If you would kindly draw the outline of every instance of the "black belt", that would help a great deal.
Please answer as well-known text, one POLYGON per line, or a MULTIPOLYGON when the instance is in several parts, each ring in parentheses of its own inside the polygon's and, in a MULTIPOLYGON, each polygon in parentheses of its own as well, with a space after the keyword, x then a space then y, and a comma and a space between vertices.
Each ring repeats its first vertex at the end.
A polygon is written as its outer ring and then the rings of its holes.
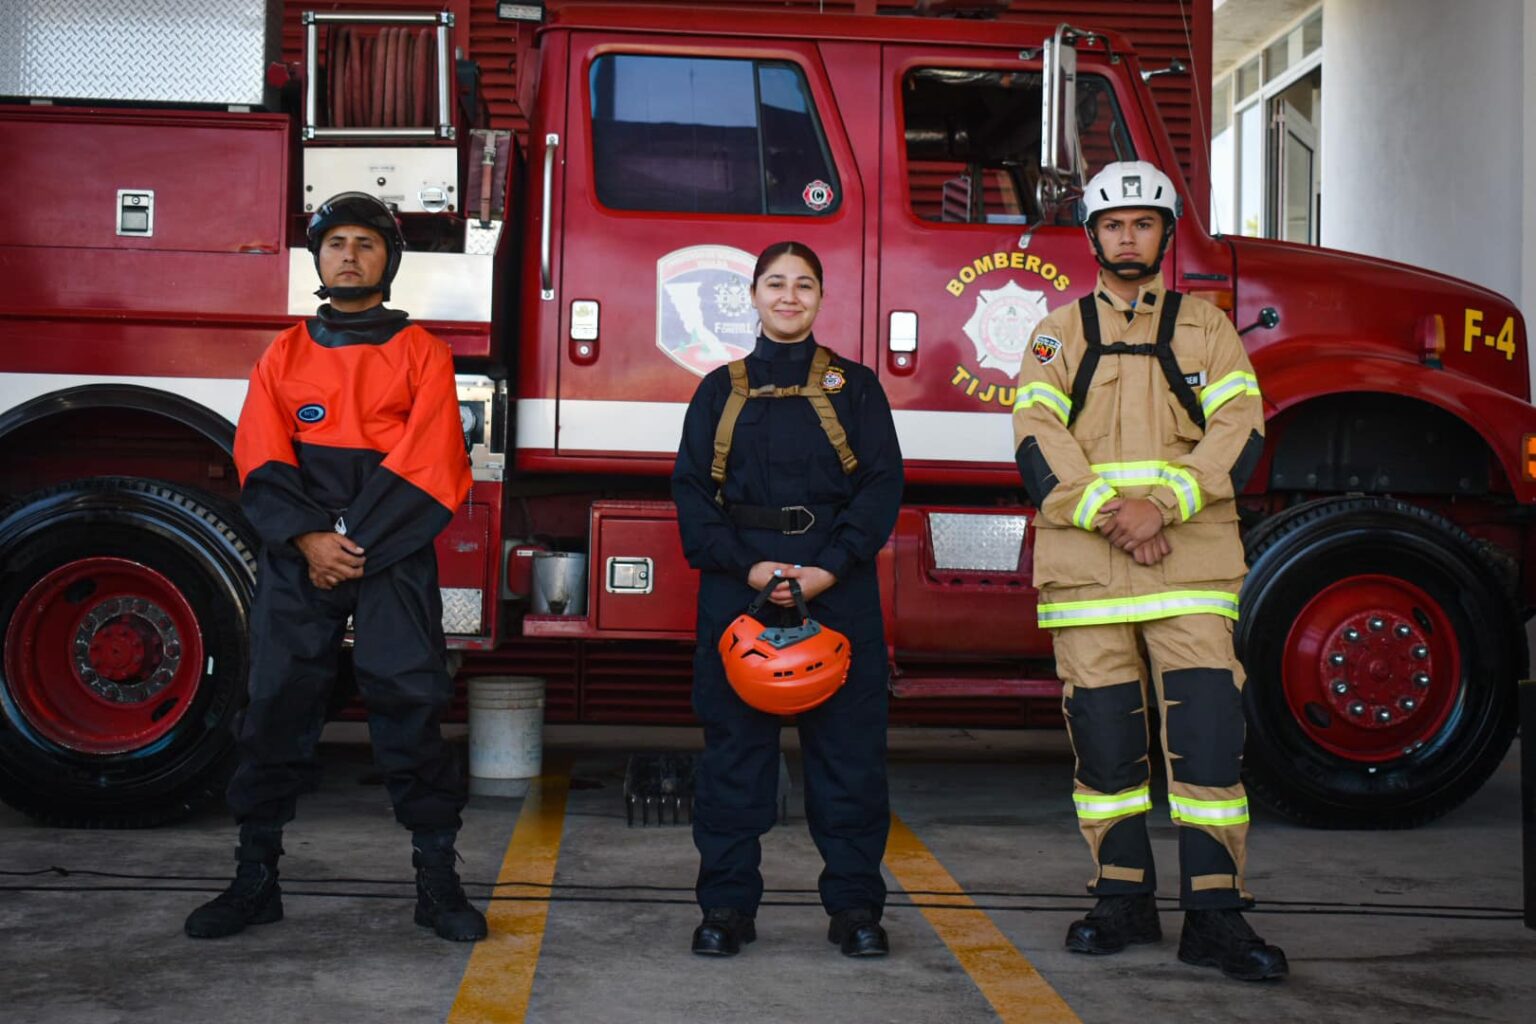
POLYGON ((780 507, 733 505, 727 509, 729 518, 739 527, 771 530, 790 535, 797 535, 806 533, 819 523, 824 527, 830 527, 841 507, 836 505, 797 505, 780 507))

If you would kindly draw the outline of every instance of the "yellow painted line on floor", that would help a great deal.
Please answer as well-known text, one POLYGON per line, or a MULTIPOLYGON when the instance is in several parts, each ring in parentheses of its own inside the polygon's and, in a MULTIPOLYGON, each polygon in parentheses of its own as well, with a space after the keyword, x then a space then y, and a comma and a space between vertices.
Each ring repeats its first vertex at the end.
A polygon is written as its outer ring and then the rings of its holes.
POLYGON ((546 773, 531 782, 498 874, 498 895, 539 896, 546 898, 491 901, 487 911, 489 936, 475 945, 448 1019, 448 1024, 516 1024, 525 1020, 541 950, 549 908, 548 895, 555 876, 569 789, 570 764, 546 760, 546 773), (528 887, 505 885, 511 882, 534 883, 528 887))
POLYGON ((1031 1024, 1080 1023, 1080 1018, 974 902, 910 828, 893 814, 885 864, 905 891, 941 894, 917 897, 922 903, 943 905, 921 907, 922 914, 976 984, 1003 1023, 1026 1022, 1031 1024))

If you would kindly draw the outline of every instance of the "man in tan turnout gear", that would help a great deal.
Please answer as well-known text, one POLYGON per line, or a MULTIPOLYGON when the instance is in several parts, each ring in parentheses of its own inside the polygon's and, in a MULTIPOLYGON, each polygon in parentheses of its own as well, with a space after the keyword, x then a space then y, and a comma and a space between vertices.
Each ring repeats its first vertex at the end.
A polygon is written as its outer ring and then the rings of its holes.
POLYGON ((1234 499, 1262 453, 1264 420, 1258 383, 1235 329, 1217 307, 1166 289, 1158 269, 1181 206, 1173 181, 1145 161, 1110 164, 1090 181, 1078 210, 1102 268, 1092 294, 1053 312, 1038 325, 1020 372, 1013 419, 1018 467, 1037 511, 1034 565, 1041 627, 1052 629, 1068 727, 1077 757, 1073 798, 1097 868, 1088 890, 1100 898, 1091 912, 1070 926, 1066 946, 1076 952, 1104 954, 1161 938, 1155 899, 1156 877, 1144 819, 1150 808, 1146 688, 1150 677, 1160 705, 1171 817, 1179 825, 1180 903, 1186 912, 1179 958, 1249 980, 1282 977, 1288 969, 1283 952, 1254 935, 1239 911, 1252 903, 1243 883, 1248 807, 1239 775, 1244 733, 1240 691, 1244 676, 1231 642, 1245 566, 1234 499))

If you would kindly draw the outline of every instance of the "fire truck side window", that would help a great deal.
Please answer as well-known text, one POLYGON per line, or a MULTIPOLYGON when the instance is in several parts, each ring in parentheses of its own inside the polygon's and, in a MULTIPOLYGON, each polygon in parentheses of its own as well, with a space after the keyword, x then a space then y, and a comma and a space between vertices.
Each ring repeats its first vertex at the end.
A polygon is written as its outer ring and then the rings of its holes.
POLYGON ((609 208, 647 211, 816 216, 835 210, 841 190, 802 72, 792 64, 735 59, 604 54, 592 63, 591 108, 595 180, 598 200, 609 208))
MULTIPOLYGON (((907 72, 903 85, 903 110, 909 199, 913 212, 922 219, 939 222, 1027 224, 1039 221, 1042 215, 1036 199, 1040 144, 1041 81, 1038 71, 920 68, 907 72)), ((1136 157, 1108 84, 1100 77, 1083 75, 1078 78, 1078 124, 1087 177, 1108 162, 1136 157)))

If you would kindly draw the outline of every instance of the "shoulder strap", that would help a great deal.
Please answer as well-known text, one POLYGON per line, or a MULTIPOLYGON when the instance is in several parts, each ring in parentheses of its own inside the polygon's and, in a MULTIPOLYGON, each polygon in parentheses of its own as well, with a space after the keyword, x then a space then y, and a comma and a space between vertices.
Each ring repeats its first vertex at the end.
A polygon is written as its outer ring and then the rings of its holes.
POLYGON ((1070 408, 1067 424, 1069 431, 1080 413, 1085 401, 1102 352, 1102 344, 1096 308, 1096 295, 1092 291, 1081 298, 1078 303, 1086 347, 1082 360, 1073 379, 1070 408))
POLYGON ((728 367, 731 383, 731 390, 718 423, 714 440, 714 451, 711 469, 711 476, 717 486, 723 484, 726 474, 726 466, 735 426, 740 413, 748 398, 748 378, 745 359, 739 359, 729 362, 728 367))
POLYGON ((845 475, 850 475, 857 470, 858 462, 848 443, 846 432, 839 420, 833 407, 822 387, 822 382, 833 355, 830 350, 819 346, 811 362, 806 382, 801 392, 812 405, 822 428, 838 457, 845 475))
POLYGON ((1171 391, 1198 427, 1203 431, 1205 427, 1205 416, 1200 403, 1192 387, 1186 379, 1173 351, 1171 345, 1182 300, 1182 294, 1171 289, 1164 292, 1165 304, 1161 312, 1156 345, 1156 355, 1171 391))

